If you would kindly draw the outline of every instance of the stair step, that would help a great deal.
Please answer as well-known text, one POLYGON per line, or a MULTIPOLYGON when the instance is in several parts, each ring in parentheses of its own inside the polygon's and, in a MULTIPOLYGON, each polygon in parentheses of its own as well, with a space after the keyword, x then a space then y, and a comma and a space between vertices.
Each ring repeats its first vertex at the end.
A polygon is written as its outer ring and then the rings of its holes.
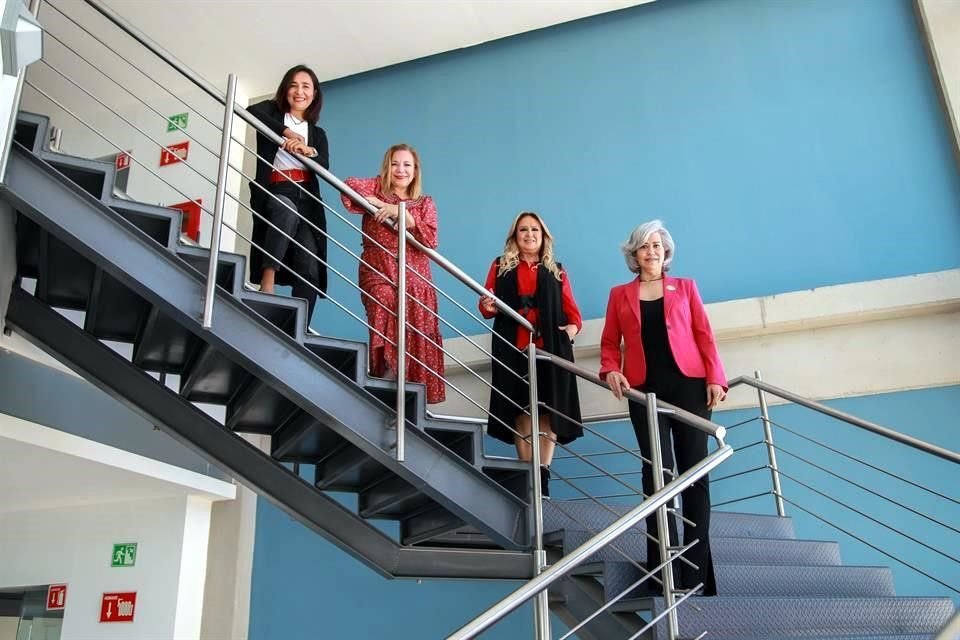
POLYGON ((433 505, 414 515, 401 521, 401 543, 405 545, 414 545, 432 541, 439 536, 453 532, 465 525, 461 519, 439 505, 433 505))
MULTIPOLYGON (((244 257, 235 254, 221 253, 218 258, 216 275, 217 285, 232 294, 238 293, 243 284, 244 257)), ((200 273, 206 279, 209 267, 209 250, 197 247, 177 246, 177 255, 200 273)))
POLYGON ((110 198, 114 182, 114 165, 110 163, 65 155, 53 152, 44 152, 42 155, 43 159, 74 183, 95 198, 102 201, 110 198))
POLYGON ((306 327, 306 314, 307 304, 305 300, 297 298, 292 298, 245 290, 241 294, 241 298, 246 305, 272 324, 291 337, 298 338, 298 330, 302 334, 306 327))
MULTIPOLYGON (((722 596, 762 596, 779 597, 783 596, 826 597, 836 596, 851 597, 887 597, 896 596, 890 569, 880 567, 834 566, 801 566, 765 565, 729 564, 716 562, 714 566, 718 592, 722 596)), ((602 579, 607 600, 614 598, 642 577, 643 571, 630 563, 613 561, 602 563, 602 579)))
POLYGON ((323 458, 346 444, 345 440, 336 433, 320 424, 313 415, 297 409, 274 434, 272 440, 272 456, 279 461, 313 463, 323 458))
POLYGON ((477 452, 477 430, 473 427, 467 425, 465 429, 460 430, 448 429, 426 428, 425 431, 449 450, 459 457, 472 465, 476 462, 477 452))
POLYGON ((244 385, 235 395, 227 405, 225 425, 229 428, 239 432, 265 434, 273 434, 299 409, 295 404, 263 381, 251 376, 244 385))
POLYGON ((200 343, 199 339, 176 321, 160 311, 155 306, 148 312, 133 351, 133 362, 144 370, 179 374, 200 343))
POLYGON ((52 235, 47 237, 46 248, 46 264, 38 280, 38 296, 51 306, 65 309, 86 310, 93 286, 95 267, 91 262, 58 239, 52 235))
MULTIPOLYGON (((839 544, 833 541, 819 541, 788 539, 747 538, 711 536, 711 549, 715 563, 736 564, 826 565, 840 565, 839 544)), ((646 536, 632 531, 622 535, 612 544, 630 557, 642 563, 646 558, 646 536)), ((550 537, 551 543, 561 543, 565 553, 569 553, 592 536, 586 531, 565 531, 550 537)), ((622 561, 625 557, 613 549, 605 547, 589 558, 585 562, 595 562, 608 560, 622 561)))
MULTIPOLYGON (((177 247, 180 229, 181 214, 179 210, 171 209, 128 200, 121 200, 114 198, 111 202, 111 208, 128 221, 159 244, 166 248, 177 247)), ((202 273, 206 274, 206 269, 202 269, 202 273)))
POLYGON ((141 297, 101 269, 96 269, 91 296, 85 319, 84 329, 88 332, 100 339, 131 343, 135 342, 150 310, 150 305, 141 297))
MULTIPOLYGON (((697 598, 685 602, 678 611, 681 637, 695 637, 707 630, 710 638, 753 640, 777 638, 827 637, 848 638, 935 633, 954 613, 953 602, 947 598, 901 597, 871 598, 805 598, 719 597, 697 598)), ((618 611, 632 610, 632 600, 615 604, 612 608, 618 611)), ((664 608, 663 599, 655 598, 653 613, 658 614, 664 608)), ((657 637, 665 637, 665 624, 658 624, 657 637)))
POLYGON ((304 340, 304 346, 328 364, 351 380, 358 383, 365 377, 367 358, 367 347, 365 343, 340 339, 326 336, 319 336, 307 335, 304 340))
POLYGON ((403 519, 421 511, 432 501, 417 488, 395 475, 386 478, 368 488, 359 495, 358 513, 364 518, 375 518, 397 520, 403 519))
MULTIPOLYGON (((609 525, 620 516, 631 510, 636 505, 600 505, 591 501, 552 500, 544 505, 544 524, 546 532, 560 529, 571 530, 600 530, 609 525)), ((794 539, 795 535, 792 519, 786 517, 722 511, 712 511, 711 516, 710 536, 735 537, 781 538, 794 539)), ((645 531, 645 522, 641 521, 634 530, 645 531)))
POLYGON ((316 462, 316 478, 315 483, 318 488, 331 491, 361 492, 393 474, 376 460, 370 457, 361 449, 351 444, 346 443, 330 452, 327 456, 316 462))
POLYGON ((240 389, 251 376, 247 370, 208 344, 204 344, 193 355, 184 368, 181 379, 181 395, 191 401, 215 404, 228 404, 240 389))

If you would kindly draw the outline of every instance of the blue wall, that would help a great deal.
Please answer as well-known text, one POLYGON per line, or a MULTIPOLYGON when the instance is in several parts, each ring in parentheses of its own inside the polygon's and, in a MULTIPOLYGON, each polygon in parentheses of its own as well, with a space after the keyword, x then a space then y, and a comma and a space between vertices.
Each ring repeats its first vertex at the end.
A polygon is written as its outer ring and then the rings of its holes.
MULTIPOLYGON (((479 280, 501 248, 510 221, 519 210, 532 207, 547 216, 586 318, 600 317, 609 285, 629 279, 617 247, 636 223, 661 216, 673 231, 679 247, 675 273, 696 277, 708 302, 952 268, 960 265, 960 186, 944 122, 910 0, 814 0, 768 3, 749 0, 662 0, 647 5, 328 83, 322 122, 331 137, 333 170, 339 175, 373 175, 388 144, 407 140, 422 152, 426 190, 437 198, 441 219, 441 251, 479 280)), ((328 305, 320 305, 316 327, 362 335, 356 322, 328 305)), ((333 296, 359 310, 357 291, 337 283, 333 296)), ((333 231, 355 249, 358 236, 334 223, 333 231)), ((349 274, 356 274, 356 261, 342 257, 337 263, 349 274)), ((458 299, 474 306, 475 296, 454 285, 458 299)), ((470 334, 481 328, 457 321, 470 334)))
MULTIPOLYGON (((587 319, 601 316, 609 285, 629 279, 617 247, 634 225, 652 217, 664 217, 679 244, 675 273, 696 277, 707 302, 960 267, 960 184, 910 0, 813 0, 767 3, 744 0, 661 0, 655 3, 328 83, 323 122, 331 140, 333 169, 339 176, 375 174, 384 148, 398 140, 413 143, 423 155, 426 190, 437 198, 441 217, 441 250, 477 279, 482 279, 514 215, 524 207, 542 211, 558 240, 558 254, 570 271, 576 294, 587 319)), ((497 598, 504 585, 387 582, 268 506, 260 506, 250 639, 320 637, 437 638, 497 598), (415 621, 414 626, 393 626, 396 618, 415 621)), ((956 442, 957 427, 948 420, 960 394, 956 388, 837 403, 902 429, 935 428, 925 435, 942 443, 956 442), (923 424, 909 419, 919 397, 940 399, 923 424)), ((364 329, 328 304, 320 304, 314 326, 324 332, 364 337, 364 329)), ((362 316, 356 291, 335 281, 330 292, 362 316)), ((490 637, 519 638, 529 633, 526 617, 490 637)), ((444 315, 470 334, 480 332, 444 303, 444 315)), ((331 223, 332 232, 355 249, 360 243, 340 222, 331 223)), ((356 263, 331 247, 337 266, 354 275, 356 263)), ((837 539, 833 532, 815 531, 801 518, 800 534, 837 539)), ((472 308, 476 297, 452 286, 459 300, 472 308)), ((843 541, 845 558, 857 562, 861 556, 843 541)), ((884 464, 900 455, 882 450, 884 464)))

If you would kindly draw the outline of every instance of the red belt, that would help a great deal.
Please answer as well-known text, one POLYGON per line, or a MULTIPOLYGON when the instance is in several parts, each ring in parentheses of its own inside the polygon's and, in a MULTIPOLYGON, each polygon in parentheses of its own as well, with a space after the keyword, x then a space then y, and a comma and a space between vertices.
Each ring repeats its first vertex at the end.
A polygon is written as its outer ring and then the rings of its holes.
POLYGON ((305 182, 308 178, 308 174, 306 171, 298 169, 290 169, 286 170, 273 170, 270 176, 270 182, 274 183, 291 181, 294 182, 305 182))

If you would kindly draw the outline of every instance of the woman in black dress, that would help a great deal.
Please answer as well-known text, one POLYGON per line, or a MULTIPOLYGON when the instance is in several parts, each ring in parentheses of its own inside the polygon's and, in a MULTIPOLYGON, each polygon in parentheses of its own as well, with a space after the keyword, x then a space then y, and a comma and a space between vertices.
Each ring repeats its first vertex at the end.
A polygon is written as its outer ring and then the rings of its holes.
MULTIPOLYGON (((530 322, 536 329, 536 347, 573 362, 572 340, 582 327, 582 318, 573 295, 568 275, 554 257, 553 238, 540 216, 532 212, 521 212, 514 221, 507 236, 503 254, 494 260, 487 277, 486 287, 530 322)), ((531 340, 530 333, 505 314, 498 313, 491 297, 482 297, 479 310, 487 318, 494 318, 492 353, 492 388, 489 409, 488 434, 516 446, 519 458, 527 462, 531 459, 531 417, 523 411, 529 407, 528 362, 525 351, 531 340)), ((544 495, 549 496, 550 467, 556 443, 567 444, 582 435, 580 406, 575 375, 539 360, 537 367, 539 414, 541 481, 544 495)))

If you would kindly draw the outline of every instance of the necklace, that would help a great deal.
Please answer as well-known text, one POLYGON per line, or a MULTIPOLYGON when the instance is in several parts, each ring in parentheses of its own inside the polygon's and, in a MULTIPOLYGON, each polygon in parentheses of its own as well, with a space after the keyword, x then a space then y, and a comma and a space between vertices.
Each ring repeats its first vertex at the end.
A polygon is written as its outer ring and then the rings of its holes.
POLYGON ((288 112, 288 114, 294 124, 297 125, 303 124, 306 121, 298 118, 291 113, 288 112))
POLYGON ((642 277, 639 278, 641 282, 653 282, 657 281, 662 280, 664 276, 661 274, 660 276, 655 278, 649 279, 645 279, 642 277))

